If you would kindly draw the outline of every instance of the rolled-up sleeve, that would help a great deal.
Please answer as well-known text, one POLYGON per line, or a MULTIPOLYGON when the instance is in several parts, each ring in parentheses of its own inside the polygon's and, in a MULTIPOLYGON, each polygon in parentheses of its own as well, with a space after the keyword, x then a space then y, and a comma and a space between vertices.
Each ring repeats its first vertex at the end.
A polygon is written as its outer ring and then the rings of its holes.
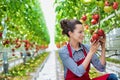
MULTIPOLYGON (((106 65, 107 64, 103 65, 102 65, 99 58, 96 53, 95 53, 92 58, 91 61, 92 65, 98 70, 102 72, 105 71, 106 65)), ((87 53, 89 52, 90 48, 90 46, 88 45, 83 45, 86 47, 87 53)))
POLYGON ((59 55, 61 59, 64 66, 65 67, 74 73, 76 76, 81 77, 86 71, 82 64, 78 66, 77 65, 74 60, 70 57, 67 49, 65 49, 65 47, 59 50, 59 55))
POLYGON ((102 72, 105 71, 106 65, 107 64, 103 65, 101 64, 100 60, 96 54, 94 54, 91 61, 94 67, 98 70, 102 72))

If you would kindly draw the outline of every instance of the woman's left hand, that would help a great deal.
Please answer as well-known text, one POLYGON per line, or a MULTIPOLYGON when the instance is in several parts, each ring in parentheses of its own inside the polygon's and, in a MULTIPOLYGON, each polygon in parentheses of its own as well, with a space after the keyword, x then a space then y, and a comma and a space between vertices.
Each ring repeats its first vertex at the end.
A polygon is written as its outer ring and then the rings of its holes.
POLYGON ((104 49, 105 47, 106 39, 106 35, 104 36, 102 38, 101 37, 99 41, 100 41, 101 48, 104 49))

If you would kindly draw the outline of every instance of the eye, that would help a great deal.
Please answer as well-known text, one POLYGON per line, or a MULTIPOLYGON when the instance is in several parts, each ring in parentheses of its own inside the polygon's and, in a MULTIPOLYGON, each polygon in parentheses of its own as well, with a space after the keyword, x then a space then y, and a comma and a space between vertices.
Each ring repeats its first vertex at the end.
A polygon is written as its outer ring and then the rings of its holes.
POLYGON ((79 33, 83 33, 83 31, 79 31, 79 33))

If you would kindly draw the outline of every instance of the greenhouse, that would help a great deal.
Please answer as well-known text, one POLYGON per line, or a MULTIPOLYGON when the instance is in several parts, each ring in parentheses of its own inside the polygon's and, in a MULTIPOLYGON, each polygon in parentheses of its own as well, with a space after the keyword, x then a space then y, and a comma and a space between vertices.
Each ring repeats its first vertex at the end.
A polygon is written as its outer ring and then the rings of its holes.
POLYGON ((0 80, 120 80, 120 0, 0 0, 0 80))

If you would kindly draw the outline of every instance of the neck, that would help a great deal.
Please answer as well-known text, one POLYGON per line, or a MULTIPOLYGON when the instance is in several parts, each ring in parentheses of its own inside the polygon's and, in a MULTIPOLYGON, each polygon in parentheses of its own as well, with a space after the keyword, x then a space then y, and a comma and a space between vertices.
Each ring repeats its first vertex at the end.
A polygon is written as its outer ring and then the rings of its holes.
POLYGON ((74 40, 70 40, 69 42, 72 47, 76 50, 80 49, 79 48, 79 42, 75 42, 74 40))

